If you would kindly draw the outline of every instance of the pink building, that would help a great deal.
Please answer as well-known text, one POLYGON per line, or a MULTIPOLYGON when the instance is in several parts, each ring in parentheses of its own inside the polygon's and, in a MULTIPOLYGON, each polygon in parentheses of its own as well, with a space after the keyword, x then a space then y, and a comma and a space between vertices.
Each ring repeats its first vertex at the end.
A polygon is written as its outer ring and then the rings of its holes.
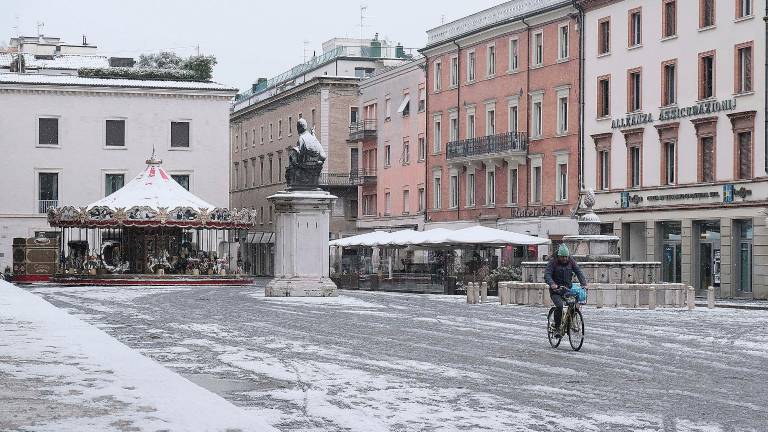
POLYGON ((360 213, 357 224, 360 230, 409 228, 423 227, 425 204, 426 140, 424 132, 426 109, 424 58, 396 67, 388 69, 360 83, 359 107, 351 108, 359 111, 353 116, 356 120, 350 127, 350 144, 357 144, 349 150, 354 153, 361 149, 359 156, 362 174, 365 180, 359 190, 360 213))

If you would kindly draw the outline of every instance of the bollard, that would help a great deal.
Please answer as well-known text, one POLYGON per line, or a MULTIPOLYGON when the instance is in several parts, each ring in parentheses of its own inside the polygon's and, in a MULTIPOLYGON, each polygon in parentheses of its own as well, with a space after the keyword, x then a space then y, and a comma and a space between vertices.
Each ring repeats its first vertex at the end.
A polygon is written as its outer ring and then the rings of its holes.
POLYGON ((708 288, 707 297, 707 306, 710 310, 711 309, 715 308, 715 290, 713 286, 709 286, 708 288))
POLYGON ((506 291, 506 284, 503 282, 498 282, 497 288, 498 292, 498 298, 501 305, 506 305, 507 303, 505 291, 506 291))
POLYGON ((689 286, 687 290, 687 304, 688 310, 693 310, 695 307, 695 292, 693 287, 689 286))
POLYGON ((638 289, 636 289, 634 295, 634 308, 639 308, 640 306, 640 290, 638 289))
POLYGON ((656 295, 656 288, 655 286, 651 286, 649 290, 649 309, 653 311, 656 307, 656 301, 657 303, 656 295))
POLYGON ((481 303, 487 303, 487 297, 488 287, 486 282, 481 282, 480 285, 480 299, 481 303))
MULTIPOLYGON (((682 307, 681 294, 681 290, 677 288, 674 292, 674 307, 682 307)), ((685 288, 683 285, 682 289, 684 290, 685 288)))
POLYGON ((596 307, 598 308, 602 308, 604 300, 603 299, 603 289, 598 288, 597 292, 596 293, 596 307))
POLYGON ((467 304, 473 304, 474 284, 475 283, 469 282, 466 285, 467 304))

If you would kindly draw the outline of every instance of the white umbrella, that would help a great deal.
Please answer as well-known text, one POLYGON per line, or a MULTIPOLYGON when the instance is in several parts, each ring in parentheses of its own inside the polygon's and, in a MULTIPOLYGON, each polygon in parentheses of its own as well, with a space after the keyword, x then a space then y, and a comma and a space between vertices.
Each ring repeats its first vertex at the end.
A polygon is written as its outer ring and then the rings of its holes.
POLYGON ((483 245, 494 246, 517 245, 539 245, 551 243, 549 239, 531 236, 514 232, 479 226, 475 226, 450 232, 445 239, 445 243, 460 245, 483 245))

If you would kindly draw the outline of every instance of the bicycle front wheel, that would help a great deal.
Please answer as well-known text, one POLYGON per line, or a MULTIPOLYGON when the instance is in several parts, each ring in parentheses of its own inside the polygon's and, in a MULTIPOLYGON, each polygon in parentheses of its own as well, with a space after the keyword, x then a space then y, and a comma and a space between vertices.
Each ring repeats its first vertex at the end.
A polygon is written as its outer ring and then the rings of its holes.
POLYGON ((584 323, 582 315, 580 310, 575 309, 572 315, 568 333, 570 345, 574 351, 579 351, 583 345, 584 337, 584 323))
POLYGON ((562 339, 555 336, 554 319, 555 307, 553 307, 549 310, 548 317, 548 324, 547 328, 548 338, 550 345, 554 348, 558 347, 562 339))

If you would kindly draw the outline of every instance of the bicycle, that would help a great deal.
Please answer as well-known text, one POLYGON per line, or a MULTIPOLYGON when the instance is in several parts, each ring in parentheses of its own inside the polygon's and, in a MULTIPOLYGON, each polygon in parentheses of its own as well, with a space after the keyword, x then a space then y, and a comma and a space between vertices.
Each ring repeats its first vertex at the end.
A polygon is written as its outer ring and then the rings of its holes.
POLYGON ((569 343, 574 351, 579 351, 583 345, 584 337, 584 323, 577 296, 573 294, 566 293, 564 296, 567 307, 566 311, 562 316, 560 332, 560 337, 555 337, 554 314, 556 310, 556 305, 549 310, 548 317, 548 339, 550 344, 553 348, 557 348, 562 340, 564 333, 568 333, 569 343))

